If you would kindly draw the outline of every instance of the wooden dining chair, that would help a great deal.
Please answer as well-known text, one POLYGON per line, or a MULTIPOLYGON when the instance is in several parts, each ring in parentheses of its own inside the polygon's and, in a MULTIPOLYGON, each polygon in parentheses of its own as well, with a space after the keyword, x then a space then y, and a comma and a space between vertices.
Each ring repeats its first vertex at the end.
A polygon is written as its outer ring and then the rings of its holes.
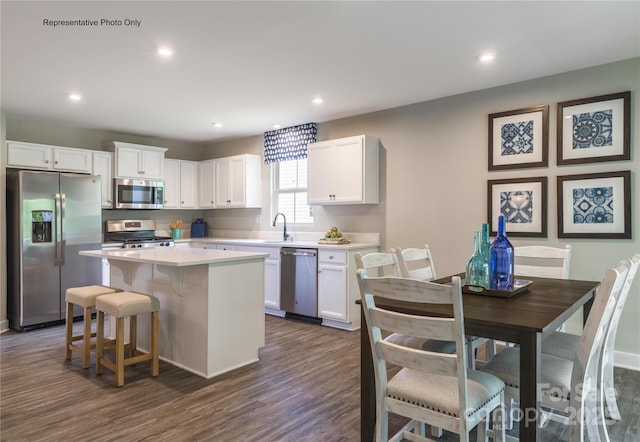
POLYGON ((470 431, 477 426, 483 442, 488 432, 498 441, 504 440, 504 426, 501 421, 494 421, 493 430, 487 430, 490 416, 501 418, 505 384, 497 377, 468 368, 466 360, 461 285, 460 277, 454 277, 449 285, 398 277, 368 277, 365 269, 359 269, 357 275, 360 288, 363 309, 373 357, 376 389, 376 441, 401 440, 428 441, 425 437, 425 424, 442 428, 460 435, 460 441, 468 441, 470 431), (382 339, 382 330, 388 330, 426 340, 443 340, 455 342, 456 351, 453 355, 406 347, 382 339), (382 298, 403 302, 451 305, 453 317, 422 316, 399 313, 381 306, 376 300, 382 298), (388 413, 409 417, 410 421, 389 440, 388 436, 388 413), (388 377, 387 363, 401 368, 395 375, 388 377))
POLYGON ((518 276, 524 276, 548 278, 565 279, 569 279, 570 262, 572 246, 567 244, 564 248, 559 248, 547 246, 518 246, 514 247, 514 274, 518 276))
MULTIPOLYGON (((607 270, 598 289, 573 360, 542 353, 540 365, 541 369, 540 398, 541 408, 552 412, 554 416, 564 416, 562 420, 570 426, 571 441, 583 441, 585 428, 590 441, 609 440, 604 419, 604 408, 598 392, 599 363, 607 328, 631 266, 630 260, 622 260, 618 267, 607 270)), ((501 378, 506 383, 505 398, 508 405, 511 399, 518 401, 520 380, 519 373, 520 349, 516 347, 508 347, 494 356, 481 370, 501 378)))
MULTIPOLYGON (((375 252, 364 255, 357 253, 354 254, 357 268, 365 270, 370 277, 391 276, 401 276, 401 271, 397 260, 398 255, 393 250, 389 253, 381 252, 375 252)), ((414 348, 420 348, 431 351, 449 353, 453 353, 456 351, 454 342, 450 341, 432 340, 428 340, 417 338, 413 336, 396 333, 391 333, 385 340, 414 348)))
MULTIPOLYGON (((622 420, 617 404, 614 382, 614 355, 615 339, 620 318, 631 288, 640 266, 640 253, 636 253, 631 259, 631 265, 625 282, 617 301, 615 309, 611 317, 604 340, 601 357, 600 378, 601 391, 608 416, 615 420, 622 420)), ((574 359, 580 342, 580 336, 557 331, 542 342, 542 352, 567 359, 574 359)))
MULTIPOLYGON (((401 276, 403 277, 429 281, 437 278, 433 259, 428 244, 421 248, 395 248, 391 250, 395 254, 401 276)), ((490 339, 473 336, 466 336, 468 353, 467 360, 471 369, 476 369, 476 350, 485 343, 487 359, 491 357, 495 354, 495 342, 490 339)))

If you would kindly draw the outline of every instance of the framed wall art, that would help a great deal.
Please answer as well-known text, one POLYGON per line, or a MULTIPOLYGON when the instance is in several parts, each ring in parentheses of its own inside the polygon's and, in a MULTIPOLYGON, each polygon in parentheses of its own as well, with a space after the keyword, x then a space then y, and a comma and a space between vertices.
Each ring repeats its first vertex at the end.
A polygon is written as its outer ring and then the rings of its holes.
POLYGON ((548 142, 549 136, 548 121, 549 105, 541 105, 527 108, 493 114, 489 114, 488 149, 489 158, 488 165, 488 170, 496 170, 541 167, 546 167, 548 163, 548 142))
POLYGON ((488 180, 488 218, 492 234, 496 234, 499 215, 503 215, 505 220, 505 229, 508 236, 519 237, 547 237, 547 177, 536 177, 532 178, 488 180))
POLYGON ((597 162, 630 160, 630 91, 625 92, 558 103, 557 108, 557 165, 597 162))
POLYGON ((557 176, 558 214, 558 238, 596 238, 631 239, 631 196, 630 171, 615 172, 562 176, 557 176))

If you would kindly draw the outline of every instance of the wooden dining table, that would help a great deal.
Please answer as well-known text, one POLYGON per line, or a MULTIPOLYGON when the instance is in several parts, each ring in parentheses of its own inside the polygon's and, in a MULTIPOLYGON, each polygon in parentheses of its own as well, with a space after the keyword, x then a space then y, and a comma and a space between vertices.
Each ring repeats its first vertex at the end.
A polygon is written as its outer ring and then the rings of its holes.
MULTIPOLYGON (((587 319, 599 282, 590 281, 521 277, 516 278, 534 281, 526 291, 511 297, 499 297, 476 294, 463 294, 463 307, 465 334, 519 344, 520 348, 520 407, 523 411, 519 429, 520 442, 541 441, 541 432, 538 426, 540 396, 537 386, 540 382, 541 372, 540 362, 541 345, 546 336, 558 328, 583 306, 583 323, 587 319)), ((362 314, 361 341, 361 441, 374 441, 376 412, 374 372, 369 337, 364 316, 362 314)), ((376 303, 400 312, 449 316, 453 314, 443 306, 417 304, 380 299, 376 299, 376 303)), ((451 275, 433 282, 446 283, 451 282, 451 275)), ((455 275, 463 278, 464 274, 455 275)))

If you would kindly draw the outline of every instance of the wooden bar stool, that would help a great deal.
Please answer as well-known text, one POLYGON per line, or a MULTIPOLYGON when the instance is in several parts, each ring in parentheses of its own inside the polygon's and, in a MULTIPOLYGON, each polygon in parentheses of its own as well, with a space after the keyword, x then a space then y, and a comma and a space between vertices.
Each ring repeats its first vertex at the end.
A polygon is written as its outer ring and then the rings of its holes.
POLYGON ((98 296, 120 292, 120 289, 99 285, 75 287, 67 289, 65 294, 66 308, 66 338, 65 343, 66 355, 66 359, 70 361, 73 351, 77 352, 83 355, 83 368, 88 368, 90 363, 90 353, 92 349, 96 348, 96 344, 91 342, 91 338, 96 336, 96 333, 91 331, 91 321, 92 309, 95 305, 95 301, 98 296), (83 333, 80 335, 73 335, 73 313, 74 305, 78 305, 84 308, 84 322, 83 333), (73 343, 82 340, 82 347, 73 343))
POLYGON ((159 314, 160 302, 155 296, 126 291, 125 292, 103 295, 96 298, 96 308, 98 315, 96 369, 97 374, 102 374, 102 367, 106 367, 116 374, 116 387, 124 386, 124 370, 125 366, 145 361, 151 361, 151 377, 159 375, 159 314), (137 314, 151 313, 151 344, 150 352, 146 353, 137 349, 137 314), (115 357, 115 363, 104 357, 105 340, 104 335, 104 313, 106 313, 116 318, 115 357), (124 321, 125 317, 130 317, 129 357, 125 359, 124 328, 124 321))

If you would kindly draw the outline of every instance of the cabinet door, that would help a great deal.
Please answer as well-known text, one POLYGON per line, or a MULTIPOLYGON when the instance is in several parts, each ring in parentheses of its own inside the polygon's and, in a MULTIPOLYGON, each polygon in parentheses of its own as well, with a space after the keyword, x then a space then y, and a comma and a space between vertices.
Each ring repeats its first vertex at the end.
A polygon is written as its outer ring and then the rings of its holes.
POLYGON ((116 176, 120 178, 139 178, 143 176, 143 172, 141 167, 142 159, 142 153, 141 149, 118 146, 116 152, 116 176))
POLYGON ((159 152, 152 150, 141 150, 141 165, 142 177, 146 179, 164 179, 164 152, 159 152))
POLYGON ((38 169, 43 169, 47 170, 51 168, 52 162, 52 148, 49 146, 21 143, 7 142, 7 166, 11 166, 38 169))
POLYGON ((53 147, 53 170, 85 173, 92 173, 92 152, 84 149, 66 148, 53 147))
POLYGON ((333 201, 337 203, 356 202, 363 202, 363 142, 362 137, 355 137, 337 141, 334 147, 332 166, 334 174, 334 182, 335 184, 333 201))
POLYGON ((347 267, 330 265, 319 264, 318 287, 318 315, 323 318, 347 321, 347 267))
POLYGON ((230 187, 231 161, 227 158, 215 160, 215 199, 217 208, 225 208, 231 206, 230 187))
POLYGON ((314 143, 308 145, 307 170, 308 188, 307 186, 308 204, 317 203, 319 204, 331 202, 333 193, 333 176, 334 170, 332 166, 332 145, 330 141, 314 143))
POLYGON ((280 260, 265 259, 265 307, 268 307, 276 309, 280 309, 280 260))
POLYGON ((229 191, 230 207, 245 207, 246 203, 245 194, 246 173, 245 160, 245 156, 236 156, 229 158, 229 191))
POLYGON ((199 163, 198 167, 199 171, 198 175, 199 185, 199 194, 200 208, 214 208, 215 206, 214 192, 215 188, 215 160, 207 160, 199 163))
POLYGON ((165 184, 164 189, 164 208, 168 209, 179 208, 180 191, 181 193, 180 184, 180 161, 173 159, 165 159, 164 171, 165 175, 164 180, 165 184))
POLYGON ((93 158, 92 175, 101 176, 101 199, 103 208, 112 208, 113 206, 112 194, 113 190, 112 169, 112 154, 109 152, 93 152, 93 158))
POLYGON ((196 162, 188 161, 180 161, 180 207, 189 209, 197 207, 198 195, 197 197, 198 181, 198 171, 196 162))

